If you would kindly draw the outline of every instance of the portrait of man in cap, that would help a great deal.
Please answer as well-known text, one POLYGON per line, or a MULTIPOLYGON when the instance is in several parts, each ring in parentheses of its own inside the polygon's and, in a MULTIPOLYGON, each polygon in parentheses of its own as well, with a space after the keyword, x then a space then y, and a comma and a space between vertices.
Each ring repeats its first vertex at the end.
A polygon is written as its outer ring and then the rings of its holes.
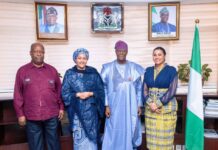
MULTIPOLYGON (((154 23, 152 26, 152 33, 155 32, 153 33, 162 34, 172 34, 174 32, 175 34, 176 30, 176 26, 173 24, 169 22, 169 19, 170 15, 171 15, 168 7, 162 7, 159 12, 159 16, 160 20, 158 23, 154 23)), ((156 11, 155 9, 154 11, 156 11)))
POLYGON ((180 2, 174 2, 166 3, 168 2, 164 2, 162 3, 149 3, 148 6, 148 30, 148 40, 152 41, 171 40, 178 40, 179 38, 179 30, 180 30, 179 26, 180 20, 179 22, 180 16, 180 2))
POLYGON ((44 13, 44 14, 43 18, 44 16, 43 22, 45 22, 41 24, 39 30, 40 28, 40 32, 45 33, 64 33, 64 25, 58 22, 59 13, 58 12, 56 8, 52 6, 51 6, 49 7, 48 7, 44 13))

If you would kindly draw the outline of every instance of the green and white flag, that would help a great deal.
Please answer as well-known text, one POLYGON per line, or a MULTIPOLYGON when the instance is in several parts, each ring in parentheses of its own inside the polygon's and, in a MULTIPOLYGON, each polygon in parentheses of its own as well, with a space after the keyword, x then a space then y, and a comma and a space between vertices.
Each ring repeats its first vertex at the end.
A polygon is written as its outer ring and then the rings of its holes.
POLYGON ((194 38, 192 50, 192 54, 190 72, 190 76, 188 94, 187 102, 186 117, 186 121, 185 140, 185 144, 186 150, 203 150, 204 148, 204 125, 203 104, 203 94, 202 89, 201 60, 200 49, 199 34, 199 30, 197 25, 196 24, 195 29, 194 38))
POLYGON ((155 7, 156 6, 152 6, 152 25, 156 24, 156 22, 157 24, 160 19, 160 16, 159 16, 155 7))
POLYGON ((47 24, 46 23, 46 18, 43 16, 46 16, 46 7, 42 5, 40 5, 36 8, 38 9, 38 13, 39 25, 47 24))

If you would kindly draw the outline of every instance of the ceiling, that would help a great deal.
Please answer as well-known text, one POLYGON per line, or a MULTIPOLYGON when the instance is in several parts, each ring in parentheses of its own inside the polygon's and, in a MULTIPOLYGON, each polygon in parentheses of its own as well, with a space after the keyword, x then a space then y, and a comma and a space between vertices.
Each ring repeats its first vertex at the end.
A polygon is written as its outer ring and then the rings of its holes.
MULTIPOLYGON (((179 1, 183 4, 192 4, 209 3, 218 3, 218 0, 118 0, 120 1, 116 0, 37 0, 37 2, 56 2, 72 4, 87 4, 97 2, 105 2, 103 3, 110 2, 116 2, 129 4, 136 3, 143 3, 160 2, 172 2, 179 1)), ((36 1, 32 0, 0 0, 0 2, 18 3, 32 3, 36 1)))

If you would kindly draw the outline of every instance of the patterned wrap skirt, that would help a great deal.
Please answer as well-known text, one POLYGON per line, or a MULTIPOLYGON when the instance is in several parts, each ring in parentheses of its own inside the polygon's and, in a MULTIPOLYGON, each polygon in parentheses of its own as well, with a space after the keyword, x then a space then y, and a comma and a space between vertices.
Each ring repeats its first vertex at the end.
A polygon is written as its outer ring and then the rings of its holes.
MULTIPOLYGON (((153 112, 149 109, 148 105, 146 105, 145 112, 145 118, 146 134, 146 138, 147 148, 150 150, 171 150, 173 149, 174 135, 176 126, 177 116, 177 102, 175 98, 173 98, 168 104, 161 107, 161 113, 159 114, 153 112)), ((154 102, 160 97, 168 90, 166 89, 151 88, 150 90, 149 88, 149 93, 153 98, 154 102)))

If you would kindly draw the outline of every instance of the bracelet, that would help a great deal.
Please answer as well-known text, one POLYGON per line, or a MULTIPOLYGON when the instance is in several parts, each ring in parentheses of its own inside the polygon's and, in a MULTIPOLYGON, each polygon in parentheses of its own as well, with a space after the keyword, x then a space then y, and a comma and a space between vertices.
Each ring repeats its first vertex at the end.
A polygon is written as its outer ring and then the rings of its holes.
POLYGON ((79 97, 80 92, 78 92, 77 94, 76 92, 76 97, 79 97))

